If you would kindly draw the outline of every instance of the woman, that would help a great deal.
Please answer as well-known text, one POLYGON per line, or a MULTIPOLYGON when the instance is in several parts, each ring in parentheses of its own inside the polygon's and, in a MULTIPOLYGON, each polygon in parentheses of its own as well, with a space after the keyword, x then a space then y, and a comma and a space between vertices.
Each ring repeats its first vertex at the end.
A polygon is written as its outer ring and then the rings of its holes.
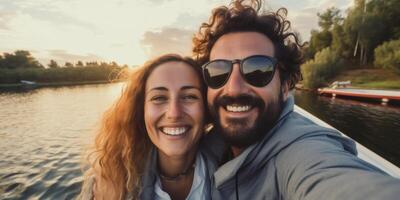
POLYGON ((205 97, 206 87, 202 81, 199 67, 189 58, 183 58, 177 55, 165 55, 147 63, 142 67, 136 70, 130 77, 128 85, 116 103, 105 113, 102 124, 95 141, 95 151, 89 155, 90 165, 80 197, 84 199, 144 199, 210 199, 210 193, 206 166, 202 153, 197 152, 199 142, 204 130, 205 97))

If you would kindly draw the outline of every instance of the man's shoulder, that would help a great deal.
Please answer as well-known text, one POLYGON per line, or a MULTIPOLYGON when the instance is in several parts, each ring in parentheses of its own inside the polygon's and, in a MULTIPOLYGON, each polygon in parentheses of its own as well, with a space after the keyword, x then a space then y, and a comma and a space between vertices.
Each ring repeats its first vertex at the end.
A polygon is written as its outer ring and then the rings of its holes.
POLYGON ((276 131, 273 138, 270 139, 275 140, 280 142, 278 143, 286 143, 285 147, 280 150, 283 152, 298 152, 289 154, 292 158, 294 155, 299 156, 301 154, 318 153, 318 149, 322 151, 329 149, 334 149, 338 151, 344 151, 348 153, 353 155, 357 155, 356 145, 354 141, 344 136, 338 131, 336 129, 324 127, 315 123, 310 119, 296 112, 292 112, 281 124, 276 131))
POLYGON ((273 135, 274 138, 281 141, 285 141, 289 140, 291 142, 311 137, 327 137, 325 136, 343 139, 342 135, 336 129, 324 127, 316 123, 310 119, 296 112, 292 112, 282 120, 275 128, 273 135))
POLYGON ((310 118, 305 117, 305 116, 294 111, 287 116, 282 124, 284 126, 280 128, 286 128, 297 129, 301 128, 302 129, 306 129, 310 131, 322 131, 327 132, 338 133, 338 131, 334 129, 324 127, 311 120, 310 118))

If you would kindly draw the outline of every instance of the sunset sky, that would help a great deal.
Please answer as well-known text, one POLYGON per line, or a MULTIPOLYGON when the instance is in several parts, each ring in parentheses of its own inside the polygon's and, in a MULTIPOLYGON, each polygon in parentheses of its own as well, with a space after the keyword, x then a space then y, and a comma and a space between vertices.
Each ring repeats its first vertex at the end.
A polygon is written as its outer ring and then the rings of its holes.
MULTIPOLYGON (((11 52, 18 50, 29 50, 43 65, 47 65, 51 58, 63 65, 65 61, 75 62, 80 61, 115 61, 120 64, 136 65, 141 64, 146 60, 162 53, 178 53, 190 55, 191 45, 191 39, 201 23, 207 20, 213 8, 220 5, 228 5, 231 0, 0 0, 0 53, 11 52)), ((268 0, 264 7, 268 10, 275 10, 282 6, 288 8, 288 17, 292 22, 294 29, 300 33, 304 42, 310 38, 310 29, 317 29, 317 13, 325 11, 329 7, 334 6, 344 11, 351 6, 354 0, 268 0)))

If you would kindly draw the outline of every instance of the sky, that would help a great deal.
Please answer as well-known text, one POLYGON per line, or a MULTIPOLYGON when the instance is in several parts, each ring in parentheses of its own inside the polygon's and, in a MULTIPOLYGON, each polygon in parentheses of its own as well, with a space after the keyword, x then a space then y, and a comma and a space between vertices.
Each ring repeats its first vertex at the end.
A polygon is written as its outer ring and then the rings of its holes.
MULTIPOLYGON (((147 60, 165 53, 178 53, 184 55, 191 55, 191 40, 201 23, 207 21, 213 8, 223 5, 229 5, 230 0, 0 0, 0 53, 11 53, 17 50, 27 50, 44 65, 48 65, 50 58, 62 65, 67 61, 75 63, 79 60, 84 62, 95 61, 101 61, 108 62, 115 61, 119 64, 126 64, 130 66, 143 64, 147 60)), ((353 5, 353 0, 268 0, 263 3, 266 10, 274 10, 285 6, 288 10, 288 17, 292 24, 293 30, 299 32, 303 42, 309 40, 311 30, 318 28, 318 12, 323 12, 328 8, 334 6, 342 10, 344 16, 346 10, 353 5)))

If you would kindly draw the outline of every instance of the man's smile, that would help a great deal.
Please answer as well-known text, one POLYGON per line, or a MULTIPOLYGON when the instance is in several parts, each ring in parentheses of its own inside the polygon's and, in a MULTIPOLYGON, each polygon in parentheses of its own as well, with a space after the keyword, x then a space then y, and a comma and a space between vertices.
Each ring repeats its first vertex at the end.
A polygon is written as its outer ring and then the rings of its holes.
POLYGON ((225 106, 220 106, 219 113, 220 116, 222 121, 224 121, 228 118, 248 118, 252 116, 257 116, 258 114, 258 108, 251 105, 231 104, 229 104, 225 106))

